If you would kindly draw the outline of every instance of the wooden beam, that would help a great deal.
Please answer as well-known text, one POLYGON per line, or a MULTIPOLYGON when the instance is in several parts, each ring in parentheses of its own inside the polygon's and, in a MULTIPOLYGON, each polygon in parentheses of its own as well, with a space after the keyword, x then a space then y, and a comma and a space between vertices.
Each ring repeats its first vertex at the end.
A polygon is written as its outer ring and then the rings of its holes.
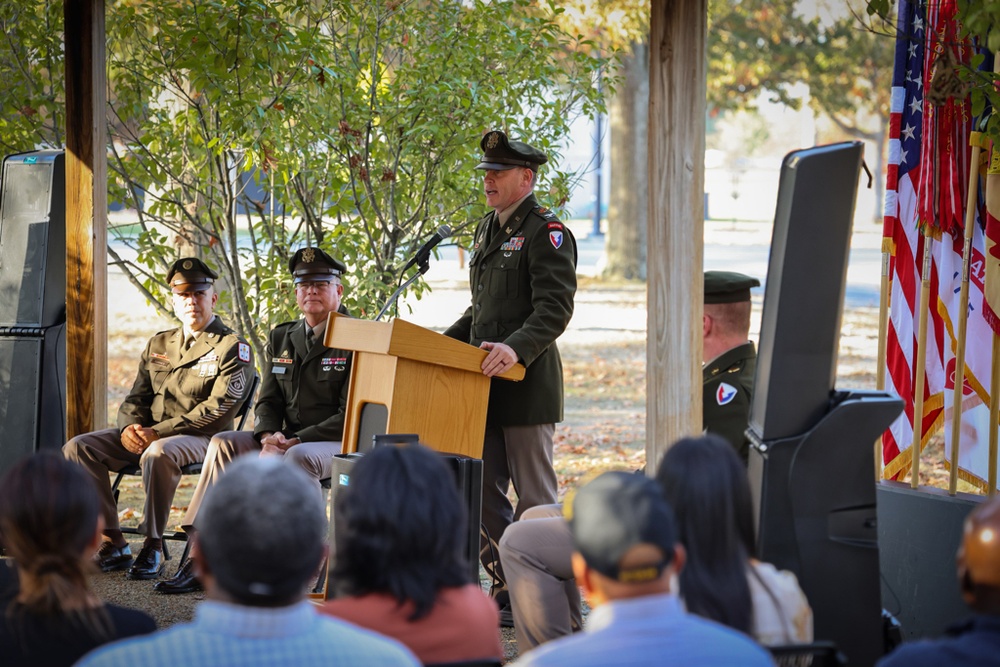
POLYGON ((106 247, 107 213, 105 19, 105 0, 74 0, 65 2, 66 136, 67 344, 67 432, 69 436, 107 427, 107 263, 106 247))
POLYGON ((703 286, 703 209, 705 128, 707 0, 652 0, 650 33, 649 145, 648 166, 649 192, 647 300, 647 389, 646 446, 647 474, 652 475, 664 451, 680 437, 702 433, 701 383, 703 286))

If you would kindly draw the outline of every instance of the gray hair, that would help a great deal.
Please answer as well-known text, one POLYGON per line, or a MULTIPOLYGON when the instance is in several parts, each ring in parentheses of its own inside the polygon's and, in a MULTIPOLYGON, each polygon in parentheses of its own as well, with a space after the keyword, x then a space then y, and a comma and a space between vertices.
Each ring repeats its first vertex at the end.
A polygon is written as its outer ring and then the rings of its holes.
POLYGON ((221 588, 238 602, 250 606, 279 606, 299 600, 319 565, 326 536, 326 518, 323 503, 312 482, 302 470, 275 457, 264 458, 244 456, 233 463, 207 494, 205 502, 196 520, 198 545, 211 573, 221 588))

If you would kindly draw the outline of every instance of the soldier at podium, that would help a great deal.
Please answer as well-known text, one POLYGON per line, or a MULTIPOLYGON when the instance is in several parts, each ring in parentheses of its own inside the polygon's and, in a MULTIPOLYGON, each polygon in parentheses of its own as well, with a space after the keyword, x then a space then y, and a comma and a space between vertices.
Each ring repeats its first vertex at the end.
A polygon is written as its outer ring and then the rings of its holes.
MULTIPOLYGON (((350 372, 351 352, 326 347, 323 343, 328 317, 331 312, 347 313, 340 300, 344 290, 339 277, 347 270, 345 265, 319 248, 307 247, 297 251, 288 264, 293 277, 296 302, 303 319, 279 324, 268 335, 267 357, 262 361, 262 384, 255 407, 254 431, 232 431, 220 433, 211 440, 200 477, 182 524, 189 537, 193 534, 195 518, 207 492, 233 459, 248 452, 283 455, 288 462, 304 470, 315 485, 317 495, 321 495, 320 480, 330 476, 332 457, 340 453, 350 372)), ((195 575, 189 558, 171 578, 157 583, 154 590, 168 595, 203 590, 195 575)))
POLYGON ((557 482, 553 466, 553 436, 555 424, 563 419, 562 364, 555 340, 563 333, 573 314, 576 279, 577 246, 571 231, 556 218, 554 213, 537 202, 533 194, 539 168, 548 160, 543 152, 523 142, 510 140, 503 131, 490 131, 479 142, 483 153, 477 169, 484 170, 484 194, 491 211, 478 223, 469 265, 472 304, 444 334, 490 351, 482 365, 483 374, 492 377, 483 450, 484 469, 482 517, 489 536, 482 552, 483 565, 494 578, 493 595, 502 609, 508 601, 499 562, 494 559, 500 537, 508 525, 530 507, 556 502, 557 482), (527 369, 522 382, 506 382, 494 378, 520 361, 527 369), (511 481, 519 499, 516 512, 506 496, 511 481))
POLYGON ((82 465, 95 479, 101 495, 106 536, 94 560, 102 571, 126 569, 128 579, 154 579, 163 570, 162 537, 168 520, 172 499, 182 476, 180 468, 203 460, 211 438, 218 430, 232 427, 234 416, 243 403, 254 373, 251 346, 240 338, 213 313, 218 296, 213 283, 219 276, 200 260, 194 257, 176 260, 166 277, 173 294, 173 309, 182 326, 155 334, 148 342, 141 359, 133 387, 118 411, 117 427, 75 436, 62 448, 66 458, 82 465), (135 561, 118 525, 118 513, 108 474, 131 465, 141 466, 146 506, 140 531, 147 536, 135 561))

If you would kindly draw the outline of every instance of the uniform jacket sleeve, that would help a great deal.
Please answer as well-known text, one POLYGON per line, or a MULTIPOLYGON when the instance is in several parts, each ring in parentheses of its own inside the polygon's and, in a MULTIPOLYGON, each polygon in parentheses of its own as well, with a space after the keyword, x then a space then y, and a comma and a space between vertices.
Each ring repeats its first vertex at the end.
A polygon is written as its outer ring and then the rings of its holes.
POLYGON ((164 420, 151 426, 161 438, 181 433, 211 436, 229 427, 243 402, 255 372, 250 346, 234 335, 225 336, 215 349, 219 357, 219 368, 210 394, 207 399, 198 404, 185 414, 164 420), (248 353, 249 361, 244 361, 239 358, 239 348, 241 344, 248 353))
POLYGON ((267 358, 262 361, 262 381, 254 411, 255 418, 254 435, 259 440, 264 434, 281 431, 285 422, 285 401, 273 371, 273 359, 275 355, 276 339, 280 333, 276 327, 269 333, 266 351, 267 358))
POLYGON ((132 388, 120 407, 118 413, 117 424, 119 431, 123 431, 127 427, 133 424, 138 424, 142 426, 148 426, 153 423, 151 407, 154 396, 151 379, 148 369, 148 365, 151 341, 148 341, 142 354, 136 376, 132 388))
POLYGON ((525 365, 529 365, 564 332, 572 316, 576 289, 576 245, 571 233, 562 223, 554 223, 559 225, 564 237, 561 247, 557 248, 549 241, 549 229, 545 223, 537 227, 528 246, 529 273, 532 311, 521 327, 503 341, 515 350, 519 358, 525 365))
POLYGON ((472 307, 470 306, 461 317, 444 332, 445 335, 463 342, 469 343, 471 335, 472 313, 472 307))

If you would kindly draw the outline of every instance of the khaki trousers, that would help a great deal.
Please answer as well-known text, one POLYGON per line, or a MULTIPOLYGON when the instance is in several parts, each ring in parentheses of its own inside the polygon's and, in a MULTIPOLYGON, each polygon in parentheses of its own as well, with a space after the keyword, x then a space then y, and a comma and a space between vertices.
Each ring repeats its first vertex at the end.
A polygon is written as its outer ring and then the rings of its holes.
POLYGON ((482 522, 489 536, 484 535, 481 544, 481 562, 489 574, 501 584, 494 590, 501 590, 504 579, 498 551, 498 544, 506 528, 525 511, 535 506, 554 504, 557 499, 557 480, 553 465, 553 444, 554 424, 523 426, 487 426, 484 439, 483 458, 483 489, 482 522), (512 483, 519 501, 516 510, 506 495, 512 483))
MULTIPOLYGON (((260 452, 261 446, 250 431, 229 431, 219 433, 211 438, 204 461, 203 469, 182 524, 186 531, 195 525, 196 516, 208 490, 224 472, 226 468, 234 459, 246 454, 260 452)), ((299 467, 308 475, 313 482, 317 493, 322 495, 321 480, 331 476, 333 455, 341 453, 341 442, 316 441, 300 443, 288 449, 284 455, 286 462, 299 467)))
POLYGON ((123 448, 117 427, 83 434, 73 438, 64 445, 63 452, 66 458, 82 465, 96 482, 107 530, 119 530, 118 510, 112 493, 109 472, 117 472, 130 465, 140 465, 145 493, 144 515, 138 531, 150 538, 163 538, 173 498, 182 476, 181 467, 202 461, 209 446, 209 437, 193 435, 175 435, 158 439, 139 456, 123 448))
POLYGON ((512 607, 518 650, 523 653, 547 641, 567 635, 582 628, 581 595, 572 571, 571 557, 573 550, 572 537, 560 505, 545 505, 527 510, 518 521, 509 526, 500 541, 499 547, 512 607))

